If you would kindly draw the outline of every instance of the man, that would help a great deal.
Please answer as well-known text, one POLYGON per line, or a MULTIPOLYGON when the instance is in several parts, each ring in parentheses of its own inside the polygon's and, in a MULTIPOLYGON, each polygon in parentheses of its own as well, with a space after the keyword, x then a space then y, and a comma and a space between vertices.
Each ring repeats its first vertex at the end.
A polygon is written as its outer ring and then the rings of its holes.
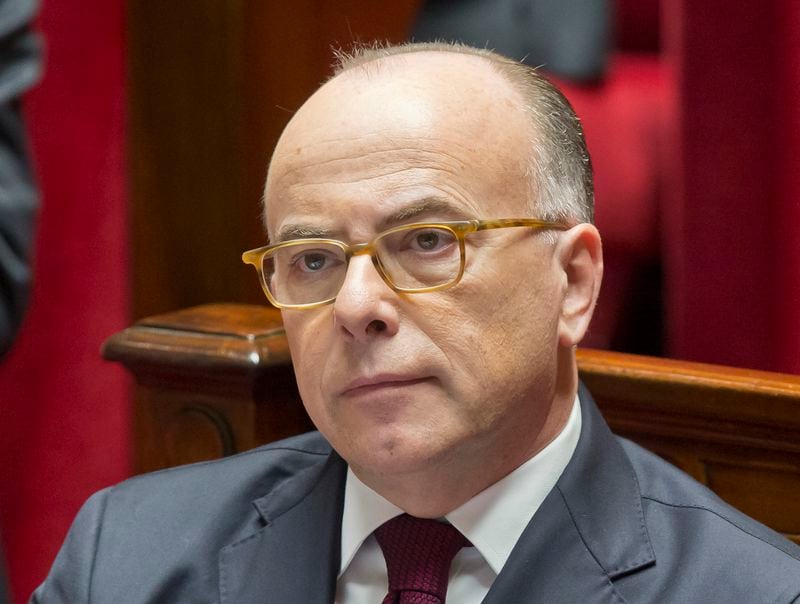
POLYGON ((438 45, 411 45, 358 52, 296 112, 274 151, 265 190, 265 214, 270 246, 244 254, 258 268, 267 297, 281 307, 302 400, 319 431, 230 458, 138 477, 92 496, 78 517, 48 578, 33 597, 34 602, 379 602, 575 602, 790 602, 800 597, 800 551, 791 543, 725 505, 707 490, 656 457, 611 435, 586 390, 579 389, 574 350, 588 326, 602 277, 601 243, 592 221, 591 169, 578 120, 558 92, 527 68, 486 51, 438 45))

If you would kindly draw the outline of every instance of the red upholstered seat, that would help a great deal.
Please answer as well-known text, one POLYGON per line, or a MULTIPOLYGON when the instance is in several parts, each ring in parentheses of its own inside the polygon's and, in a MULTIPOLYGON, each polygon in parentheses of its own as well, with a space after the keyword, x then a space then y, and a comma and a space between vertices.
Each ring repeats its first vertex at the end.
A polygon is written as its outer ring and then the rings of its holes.
MULTIPOLYGON (((597 312, 586 345, 598 347, 618 346, 641 352, 641 343, 626 342, 619 334, 618 325, 630 318, 631 303, 652 306, 635 310, 639 316, 652 316, 655 322, 660 322, 660 305, 647 301, 658 300, 659 292, 640 292, 641 273, 659 266, 661 248, 659 223, 661 190, 669 184, 667 148, 670 140, 674 87, 670 74, 659 52, 658 0, 624 0, 616 5, 617 47, 612 54, 606 78, 594 85, 579 85, 556 79, 582 119, 595 171, 596 193, 596 221, 604 240, 606 259, 606 273, 597 312)), ((651 341, 644 352, 653 352, 659 349, 661 341, 651 341)), ((652 338, 659 339, 660 323, 653 326, 652 338)), ((659 281, 650 279, 646 287, 660 289, 659 281)))

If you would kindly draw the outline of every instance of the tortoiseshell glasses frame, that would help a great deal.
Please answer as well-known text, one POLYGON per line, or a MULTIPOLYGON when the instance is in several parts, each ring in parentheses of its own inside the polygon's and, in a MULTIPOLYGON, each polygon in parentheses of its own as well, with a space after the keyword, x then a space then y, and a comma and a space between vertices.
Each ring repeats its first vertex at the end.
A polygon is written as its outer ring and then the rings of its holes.
POLYGON ((350 259, 355 256, 369 255, 375 268, 386 284, 397 293, 412 294, 439 291, 455 286, 463 276, 465 267, 465 239, 468 234, 486 230, 516 227, 525 227, 540 230, 546 229, 565 230, 569 228, 566 224, 530 218, 507 218, 503 219, 412 223, 394 227, 380 233, 372 241, 352 245, 335 239, 317 238, 295 239, 246 251, 242 255, 242 261, 256 268, 263 291, 274 306, 286 309, 311 309, 334 302, 344 281, 350 259))

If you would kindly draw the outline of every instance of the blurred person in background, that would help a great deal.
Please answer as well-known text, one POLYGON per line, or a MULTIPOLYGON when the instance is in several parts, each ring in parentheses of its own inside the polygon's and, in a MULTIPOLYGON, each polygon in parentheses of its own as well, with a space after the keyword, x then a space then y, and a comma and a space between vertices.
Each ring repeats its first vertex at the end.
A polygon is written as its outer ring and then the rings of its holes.
MULTIPOLYGON (((31 253, 38 196, 27 154, 25 130, 21 112, 20 96, 38 80, 40 73, 40 42, 29 26, 38 6, 34 0, 0 0, 0 357, 4 356, 11 347, 24 315, 27 304, 31 275, 31 253)), ((10 601, 7 589, 4 557, 0 547, 0 603, 10 601)))
POLYGON ((31 278, 31 256, 37 200, 37 192, 27 154, 25 131, 20 104, 20 96, 37 81, 40 69, 40 46, 37 37, 28 27, 37 6, 33 0, 0 0, 0 356, 10 349, 25 312, 31 278))

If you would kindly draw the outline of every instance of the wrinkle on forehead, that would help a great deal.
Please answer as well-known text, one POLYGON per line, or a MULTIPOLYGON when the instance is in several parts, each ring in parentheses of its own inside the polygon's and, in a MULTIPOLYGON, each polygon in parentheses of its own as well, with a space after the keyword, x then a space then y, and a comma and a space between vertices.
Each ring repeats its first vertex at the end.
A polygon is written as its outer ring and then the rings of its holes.
POLYGON ((305 150, 304 157, 294 157, 292 161, 280 163, 274 167, 275 175, 289 186, 299 183, 305 185, 346 182, 352 179, 352 173, 345 169, 358 162, 363 169, 368 169, 372 172, 365 180, 373 179, 416 168, 429 168, 435 163, 441 168, 456 174, 468 166, 455 150, 440 149, 441 145, 431 139, 431 148, 403 146, 402 141, 394 142, 390 140, 383 148, 366 149, 360 152, 352 150, 348 145, 335 142, 312 143, 313 148, 305 150))

